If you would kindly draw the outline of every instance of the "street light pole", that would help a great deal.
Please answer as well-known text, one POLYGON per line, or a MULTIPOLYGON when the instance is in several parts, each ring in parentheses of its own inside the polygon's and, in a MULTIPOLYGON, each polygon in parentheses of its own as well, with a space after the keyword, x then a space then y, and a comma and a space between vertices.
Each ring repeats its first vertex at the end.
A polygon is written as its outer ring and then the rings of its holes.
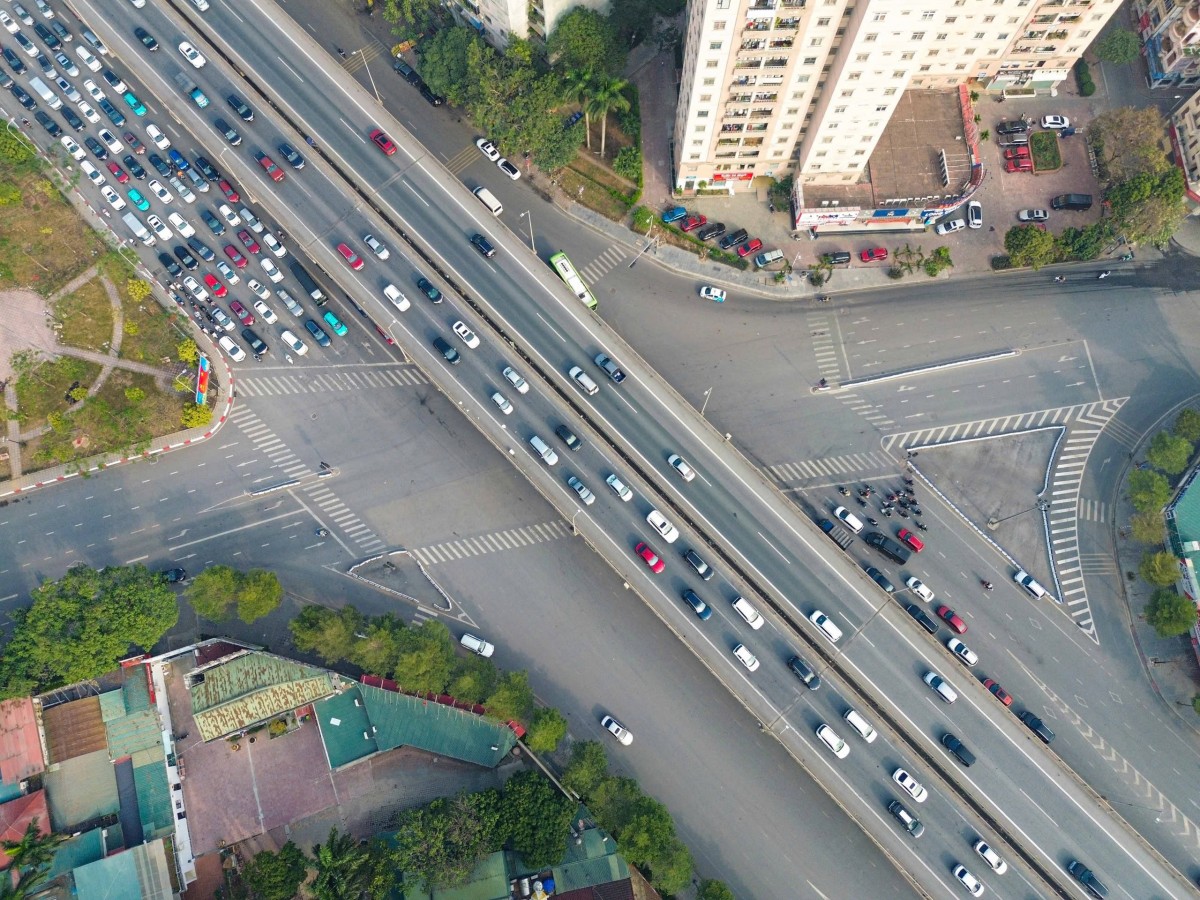
POLYGON ((377 102, 382 103, 381 99, 373 79, 373 75, 370 71, 366 56, 363 49, 360 48, 352 52, 359 55, 362 60, 370 81, 377 102))
POLYGON ((572 533, 572 535, 577 535, 578 531, 576 530, 575 521, 576 518, 582 510, 581 508, 577 508, 576 512, 572 516, 570 525, 572 533))
POLYGON ((1039 496, 1036 505, 1032 507, 999 519, 994 518, 989 518, 986 526, 990 529, 995 529, 999 524, 1032 511, 1038 510, 1044 513, 1048 510, 1050 505, 1048 501, 1039 496))
POLYGON ((520 214, 520 218, 525 218, 528 220, 528 224, 531 248, 536 255, 536 248, 534 235, 532 227, 532 217, 530 211, 525 211, 520 214))
POLYGON ((700 412, 703 419, 704 415, 707 403, 711 395, 713 388, 711 387, 704 392, 704 400, 700 412))

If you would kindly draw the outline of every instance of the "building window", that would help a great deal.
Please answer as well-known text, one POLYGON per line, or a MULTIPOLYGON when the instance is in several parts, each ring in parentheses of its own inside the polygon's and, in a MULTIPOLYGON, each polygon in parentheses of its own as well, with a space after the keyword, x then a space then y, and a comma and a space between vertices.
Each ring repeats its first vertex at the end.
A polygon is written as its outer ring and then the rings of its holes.
POLYGON ((882 12, 877 12, 873 14, 872 21, 877 22, 883 22, 886 18, 886 13, 882 12))
POLYGON ((912 60, 915 55, 913 51, 908 51, 901 54, 901 60, 912 60))
POLYGON ((861 77, 862 72, 852 72, 847 75, 849 81, 858 81, 861 77))
POLYGON ((925 32, 914 32, 911 37, 911 40, 915 42, 918 41, 922 41, 925 37, 925 32))
POLYGON ((936 41, 940 43, 947 41, 948 37, 948 33, 938 33, 936 37, 936 41))
POLYGON ((834 108, 834 113, 838 115, 846 113, 847 107, 845 106, 839 106, 834 108))
POLYGON ((706 60, 706 68, 713 69, 717 68, 720 63, 716 60, 706 60))
MULTIPOLYGON (((810 76, 806 74, 802 75, 798 75, 796 79, 796 83, 808 83, 810 79, 810 76)), ((801 91, 797 93, 802 93, 801 91)), ((799 97, 796 98, 799 99, 799 97)))
POLYGON ((962 71, 966 70, 967 66, 965 63, 960 63, 955 66, 955 71, 962 71))
POLYGON ((928 50, 926 55, 930 58, 938 56, 940 51, 936 49, 928 50))
POLYGON ((957 16, 947 16, 945 20, 945 24, 955 24, 957 20, 957 16))
POLYGON ((703 81, 703 86, 715 86, 715 78, 704 78, 703 81))
POLYGON ((928 65, 922 65, 918 68, 920 72, 929 72, 932 66, 928 65))
POLYGON ((712 30, 717 31, 725 30, 727 23, 724 21, 718 21, 713 23, 712 24, 712 30))
POLYGON ((823 42, 822 38, 817 37, 810 39, 809 47, 820 47, 823 42))
POLYGON ((831 18, 819 18, 816 23, 816 27, 828 27, 831 23, 831 18))
POLYGON ((690 154, 690 159, 694 161, 700 159, 702 155, 698 154, 690 154))
POLYGON ((932 21, 935 15, 935 11, 930 10, 922 11, 921 17, 921 21, 932 21))
POLYGON ((891 96, 895 94, 897 89, 895 88, 889 88, 884 91, 885 96, 891 96))
POLYGON ((902 80, 906 75, 905 71, 901 70, 894 70, 892 76, 893 79, 902 80))
POLYGON ((827 151, 819 151, 814 155, 819 158, 823 158, 827 156, 827 151))
POLYGON ((730 8, 731 0, 717 0, 716 8, 720 10, 728 9, 730 8))
POLYGON ((817 61, 817 57, 806 57, 803 61, 803 65, 815 65, 817 61))
POLYGON ((867 151, 859 149, 854 152, 854 156, 860 156, 864 155, 867 151))
POLYGON ((869 61, 870 54, 856 54, 856 61, 861 63, 869 61))
POLYGON ((985 39, 985 32, 977 32, 974 36, 974 40, 981 41, 985 39))
POLYGON ((878 34, 876 33, 868 33, 863 40, 866 42, 873 42, 877 40, 878 34))
POLYGON ((705 125, 695 126, 694 131, 698 133, 703 133, 707 130, 705 125))
POLYGON ((697 112, 697 117, 704 118, 709 116, 709 110, 701 110, 697 112))
POLYGON ((693 140, 692 143, 693 146, 703 146, 705 142, 702 140, 693 140))
POLYGON ((722 49, 723 43, 720 41, 714 41, 710 43, 710 50, 718 51, 722 49))
POLYGON ((877 105, 875 109, 876 112, 886 112, 888 108, 886 105, 877 105))

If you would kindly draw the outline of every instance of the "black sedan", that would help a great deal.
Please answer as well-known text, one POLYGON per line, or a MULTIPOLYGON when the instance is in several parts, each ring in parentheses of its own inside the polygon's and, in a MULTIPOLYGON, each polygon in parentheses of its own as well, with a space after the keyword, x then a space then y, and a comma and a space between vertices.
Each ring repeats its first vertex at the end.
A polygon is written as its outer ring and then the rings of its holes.
POLYGON ((419 276, 416 283, 419 289, 423 291, 428 298, 434 303, 438 303, 442 302, 442 293, 427 279, 419 276))
POLYGON ((235 94, 231 94, 226 97, 227 102, 244 121, 251 122, 254 120, 254 112, 242 98, 235 94))
POLYGON ((699 229, 696 233, 696 237, 703 241, 710 240, 719 237, 725 233, 727 227, 722 223, 709 223, 699 229))
POLYGON ((289 144, 283 143, 278 146, 279 152, 288 163, 298 170, 304 168, 305 164, 305 159, 289 144))
POLYGON ((176 246, 173 251, 175 256, 184 267, 190 271, 195 270, 198 266, 198 262, 194 256, 185 248, 181 246, 176 246))
POLYGON ((159 49, 159 43, 148 31, 140 27, 135 27, 134 33, 141 43, 150 51, 155 51, 159 49))

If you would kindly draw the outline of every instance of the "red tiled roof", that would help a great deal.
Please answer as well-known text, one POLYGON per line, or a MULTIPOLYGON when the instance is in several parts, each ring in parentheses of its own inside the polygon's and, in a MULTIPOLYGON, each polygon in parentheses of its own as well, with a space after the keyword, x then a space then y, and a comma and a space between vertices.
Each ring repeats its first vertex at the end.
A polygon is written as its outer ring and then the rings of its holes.
POLYGON ((0 780, 7 784, 15 784, 45 770, 45 764, 32 701, 28 697, 0 702, 0 780))
MULTIPOLYGON (((30 794, 25 795, 0 806, 0 841, 20 841, 29 824, 36 817, 38 821, 38 831, 44 835, 49 834, 51 829, 44 791, 39 790, 30 794)), ((0 870, 7 869, 10 863, 8 855, 0 848, 0 870)))

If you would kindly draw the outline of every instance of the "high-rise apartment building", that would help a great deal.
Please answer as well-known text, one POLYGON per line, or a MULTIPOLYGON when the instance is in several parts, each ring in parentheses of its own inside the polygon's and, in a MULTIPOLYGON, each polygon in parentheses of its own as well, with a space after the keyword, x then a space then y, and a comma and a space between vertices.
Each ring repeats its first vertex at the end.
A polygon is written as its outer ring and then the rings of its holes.
POLYGON ((1144 44, 1144 52, 1151 87, 1173 89, 1200 84, 1200 2, 1196 0, 1134 0, 1133 11, 1137 19, 1137 27, 1144 44))
POLYGON ((845 184, 861 180, 876 145, 905 91, 970 85, 973 91, 1010 96, 1050 92, 1063 80, 1122 0, 689 0, 680 95, 674 130, 675 186, 682 189, 750 182, 755 176, 795 174, 798 184, 845 184))
POLYGON ((444 0, 446 6, 464 22, 474 28, 494 46, 503 49, 512 37, 544 41, 553 30, 560 17, 579 5, 600 11, 607 7, 607 0, 444 0))

